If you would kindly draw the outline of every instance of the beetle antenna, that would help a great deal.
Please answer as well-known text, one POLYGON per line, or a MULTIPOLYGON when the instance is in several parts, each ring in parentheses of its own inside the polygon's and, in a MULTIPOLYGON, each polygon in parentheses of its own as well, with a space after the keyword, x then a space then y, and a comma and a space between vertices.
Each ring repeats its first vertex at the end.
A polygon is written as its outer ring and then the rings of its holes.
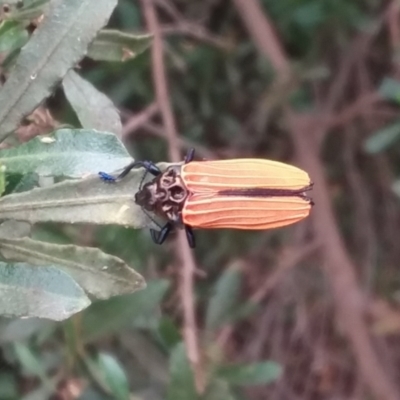
POLYGON ((189 148, 189 149, 185 157, 184 162, 186 164, 192 161, 193 161, 195 153, 195 149, 193 148, 189 148))

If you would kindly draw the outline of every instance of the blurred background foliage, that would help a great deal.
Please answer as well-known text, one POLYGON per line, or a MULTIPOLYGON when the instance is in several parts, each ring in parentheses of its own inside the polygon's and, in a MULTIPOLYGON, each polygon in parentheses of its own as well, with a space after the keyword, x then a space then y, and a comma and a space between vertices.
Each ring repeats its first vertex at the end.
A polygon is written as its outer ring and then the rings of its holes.
MULTIPOLYGON (((115 227, 41 225, 35 229, 35 237, 58 243, 72 243, 94 246, 119 257, 146 278, 147 288, 132 294, 99 301, 62 324, 38 319, 0 320, 0 399, 130 399, 141 400, 242 399, 372 399, 369 385, 335 315, 335 300, 324 271, 325 259, 317 254, 318 240, 309 219, 294 226, 266 232, 197 231, 195 304, 202 361, 204 391, 199 395, 183 343, 182 305, 179 290, 180 261, 174 251, 174 238, 161 247, 153 244, 147 231, 115 227)), ((157 0, 157 10, 164 41, 165 59, 171 102, 178 129, 182 157, 188 147, 196 147, 198 158, 262 157, 298 164, 298 158, 288 131, 284 110, 289 105, 296 111, 322 115, 320 124, 330 124, 327 134, 320 138, 319 166, 329 182, 329 194, 343 240, 352 259, 362 292, 369 296, 365 307, 371 339, 388 377, 398 381, 400 375, 399 234, 400 211, 399 148, 400 129, 399 114, 400 90, 398 52, 400 47, 399 8, 397 1, 359 0, 260 0, 290 61, 293 72, 290 79, 280 83, 270 61, 262 56, 252 40, 232 0, 157 0), (336 104, 333 111, 326 100, 326 92, 332 91, 336 104)), ((123 124, 121 137, 134 159, 168 160, 168 140, 155 104, 151 51, 141 51, 123 62, 85 59, 79 64, 79 73, 113 101, 120 111, 123 124)), ((141 1, 120 0, 107 27, 129 33, 148 34, 143 17, 141 1)), ((56 120, 79 128, 79 121, 59 87, 44 105, 56 120)), ((29 31, 2 29, 0 25, 0 51, 10 56, 26 42, 29 31)), ((19 1, 2 2, 4 20, 19 1)), ((33 8, 44 1, 30 1, 33 8)))

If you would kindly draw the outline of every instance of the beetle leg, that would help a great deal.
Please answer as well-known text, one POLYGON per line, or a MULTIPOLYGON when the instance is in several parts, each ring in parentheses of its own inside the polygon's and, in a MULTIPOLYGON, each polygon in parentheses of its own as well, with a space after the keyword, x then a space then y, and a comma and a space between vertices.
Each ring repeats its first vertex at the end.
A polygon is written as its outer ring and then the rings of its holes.
POLYGON ((193 161, 194 158, 195 150, 194 148, 190 148, 187 153, 185 158, 184 161, 185 164, 190 162, 193 161))
POLYGON ((169 234, 173 228, 173 223, 169 222, 164 225, 164 227, 159 231, 157 231, 153 229, 150 229, 150 233, 153 241, 157 244, 161 245, 166 239, 169 234))
POLYGON ((189 245, 191 248, 195 248, 196 244, 195 237, 192 227, 188 225, 186 225, 184 226, 187 238, 189 245))
POLYGON ((137 167, 141 167, 145 168, 147 172, 151 173, 152 175, 157 176, 161 174, 161 170, 152 162, 148 161, 134 161, 124 168, 124 169, 119 175, 115 176, 108 174, 104 172, 100 172, 98 173, 101 179, 105 181, 111 182, 115 182, 120 180, 124 178, 132 169, 137 167))

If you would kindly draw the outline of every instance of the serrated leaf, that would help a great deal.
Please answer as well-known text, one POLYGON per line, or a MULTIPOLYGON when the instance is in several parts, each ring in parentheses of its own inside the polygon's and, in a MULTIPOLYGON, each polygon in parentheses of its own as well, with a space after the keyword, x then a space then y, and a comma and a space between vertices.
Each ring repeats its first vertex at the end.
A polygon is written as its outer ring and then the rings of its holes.
POLYGON ((111 392, 113 396, 116 400, 129 400, 130 397, 128 380, 124 370, 123 369, 120 364, 112 355, 104 353, 100 353, 98 359, 98 364, 101 371, 105 379, 105 381, 111 392))
POLYGON ((92 129, 96 129, 100 131, 109 131, 121 136, 122 130, 122 125, 119 113, 111 100, 105 95, 99 91, 89 82, 81 77, 75 71, 70 70, 64 78, 62 83, 64 92, 69 102, 76 113, 83 128, 92 129))
POLYGON ((365 141, 364 146, 365 151, 371 154, 375 154, 380 152, 386 149, 390 146, 394 144, 400 137, 400 122, 396 122, 377 131, 373 134, 365 141))
POLYGON ((268 384, 278 379, 282 373, 282 367, 277 363, 270 361, 266 361, 252 364, 234 365, 221 367, 218 372, 218 376, 233 385, 243 386, 262 385, 268 384))
POLYGON ((207 307, 206 322, 206 326, 209 331, 213 331, 224 325, 229 319, 231 315, 235 310, 238 300, 242 276, 241 272, 236 269, 233 268, 226 270, 218 280, 213 290, 213 294, 207 307))
POLYGON ((27 44, 23 47, 16 63, 0 92, 0 141, 4 140, 18 125, 23 117, 32 112, 44 99, 50 95, 54 87, 65 75, 85 54, 89 45, 101 28, 105 25, 117 3, 117 0, 97 0, 94 8, 93 0, 55 0, 50 3, 49 11, 44 19, 27 44))
POLYGON ((121 296, 112 298, 106 301, 99 301, 93 304, 83 315, 81 339, 84 341, 91 341, 103 336, 115 332, 128 325, 135 325, 136 320, 145 318, 152 314, 155 314, 170 285, 169 281, 160 279, 147 282, 147 287, 143 290, 134 293, 130 295, 121 296))
POLYGON ((0 263, 0 315, 19 317, 37 317, 60 321, 68 318, 72 315, 82 310, 88 306, 90 302, 84 292, 69 275, 52 266, 44 266, 38 267, 22 263, 10 264, 0 263))
MULTIPOLYGON (((159 229, 154 223, 134 201, 134 195, 142 185, 144 170, 139 169, 130 172, 128 176, 118 183, 110 183, 104 182, 96 176, 76 181, 67 181, 42 188, 36 188, 26 192, 7 195, 0 198, 0 219, 24 221, 31 223, 44 222, 78 223, 101 224, 105 225, 112 224, 136 228, 150 226, 159 229)), ((162 169, 165 164, 159 165, 162 169)))
POLYGON ((111 61, 122 62, 133 58, 147 49, 150 45, 152 41, 153 35, 149 34, 133 34, 121 32, 122 31, 104 29, 100 31, 95 39, 90 46, 87 55, 94 60, 103 61, 111 61))
POLYGON ((167 400, 184 400, 188 399, 195 400, 199 398, 196 391, 193 373, 186 354, 185 344, 180 343, 172 350, 170 358, 170 383, 167 392, 167 400))
POLYGON ((100 299, 106 299, 113 296, 130 293, 145 287, 145 282, 142 276, 127 266, 125 262, 117 257, 109 255, 96 248, 82 247, 71 245, 59 245, 43 242, 33 240, 29 238, 17 239, 8 239, 4 237, 0 239, 0 251, 4 258, 9 261, 20 261, 35 265, 52 264, 67 273, 88 293, 100 299))
POLYGON ((35 173, 39 175, 47 176, 81 177, 88 174, 97 174, 100 169, 112 171, 122 168, 131 162, 132 160, 122 142, 112 133, 83 129, 61 129, 48 136, 39 136, 25 143, 13 148, 0 150, 0 162, 5 166, 8 173, 21 174, 35 173))

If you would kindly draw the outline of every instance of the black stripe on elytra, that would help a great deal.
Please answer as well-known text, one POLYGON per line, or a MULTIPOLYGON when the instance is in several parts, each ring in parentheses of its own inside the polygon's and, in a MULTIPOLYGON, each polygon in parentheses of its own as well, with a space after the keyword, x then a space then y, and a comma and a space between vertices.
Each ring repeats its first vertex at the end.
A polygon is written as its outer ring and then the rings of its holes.
POLYGON ((305 191, 310 190, 312 187, 305 187, 305 188, 293 190, 287 189, 262 188, 235 189, 227 189, 218 191, 218 195, 233 196, 256 197, 291 197, 295 196, 304 199, 309 200, 308 196, 306 196, 305 191))

